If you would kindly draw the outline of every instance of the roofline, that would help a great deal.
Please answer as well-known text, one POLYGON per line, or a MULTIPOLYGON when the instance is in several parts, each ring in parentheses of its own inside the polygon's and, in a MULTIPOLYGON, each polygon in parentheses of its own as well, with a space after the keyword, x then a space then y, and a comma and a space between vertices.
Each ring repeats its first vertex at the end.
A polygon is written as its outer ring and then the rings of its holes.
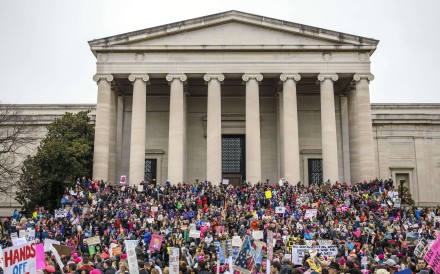
MULTIPOLYGON (((158 26, 116 35, 88 41, 89 45, 94 53, 96 54, 95 48, 103 47, 109 49, 108 47, 122 43, 131 43, 135 41, 148 39, 154 37, 186 31, 193 28, 199 28, 226 22, 225 18, 230 18, 230 20, 240 21, 251 20, 254 22, 259 22, 263 27, 284 29, 286 31, 294 32, 305 35, 311 35, 318 36, 322 39, 325 39, 333 41, 337 39, 342 42, 347 41, 362 43, 372 46, 375 48, 379 42, 379 40, 354 35, 315 27, 277 19, 257 15, 234 10, 228 11, 200 17, 195 18, 158 26)), ((371 49, 371 54, 375 51, 371 49)))

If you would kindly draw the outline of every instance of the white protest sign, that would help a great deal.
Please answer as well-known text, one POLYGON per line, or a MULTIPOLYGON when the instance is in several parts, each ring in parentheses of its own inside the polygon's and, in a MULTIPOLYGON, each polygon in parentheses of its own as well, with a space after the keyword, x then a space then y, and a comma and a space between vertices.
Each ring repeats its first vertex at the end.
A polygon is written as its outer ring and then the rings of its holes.
POLYGON ((156 206, 152 206, 151 208, 151 212, 158 212, 158 207, 156 206))
POLYGON ((400 208, 401 206, 401 199, 399 198, 395 198, 394 205, 395 208, 400 208))
POLYGON ((143 192, 144 190, 143 185, 138 185, 137 189, 139 193, 140 192, 143 192))
POLYGON ((61 260, 60 255, 59 256, 58 252, 53 245, 51 245, 50 250, 53 254, 55 258, 56 261, 61 268, 65 267, 64 266, 64 265, 61 260))
POLYGON ((285 207, 283 206, 278 206, 280 207, 275 207, 275 213, 279 213, 284 214, 285 212, 285 207))
POLYGON ((298 265, 302 265, 302 260, 304 257, 305 253, 309 251, 310 250, 316 250, 324 256, 331 257, 331 256, 335 257, 338 253, 338 251, 337 246, 333 245, 329 246, 319 246, 293 245, 292 248, 292 261, 293 263, 298 265))
POLYGON ((27 243, 26 239, 23 237, 19 237, 21 238, 17 238, 11 239, 13 246, 16 246, 21 245, 27 243))
POLYGON ((440 222, 440 216, 434 216, 434 222, 437 222, 435 223, 440 222))
POLYGON ((46 238, 44 241, 44 252, 49 252, 52 245, 53 244, 58 244, 59 246, 60 242, 60 241, 49 239, 46 238))
POLYGON ((125 240, 126 254, 127 254, 128 264, 130 271, 130 273, 137 274, 139 274, 139 270, 137 260, 137 256, 135 250, 136 246, 138 245, 138 241, 136 240, 125 240))
POLYGON ((222 184, 226 184, 225 185, 229 184, 229 179, 223 179, 222 182, 222 184))
POLYGON ((233 236, 232 239, 232 246, 239 247, 243 246, 242 245, 242 241, 240 237, 241 236, 233 236))
POLYGON ((19 238, 26 238, 26 231, 24 230, 19 230, 19 238))
POLYGON ((304 217, 306 219, 311 219, 317 215, 317 209, 306 209, 304 217))
POLYGON ((67 216, 67 214, 65 210, 55 210, 55 218, 62 218, 67 216))
POLYGON ((264 238, 264 235, 262 230, 257 230, 252 232, 252 236, 254 239, 258 239, 259 240, 264 238))
POLYGON ((31 242, 30 243, 26 243, 22 245, 10 247, 3 250, 3 263, 4 267, 3 269, 4 273, 19 274, 32 273, 32 274, 36 272, 36 247, 35 243, 31 242))
POLYGON ((173 247, 170 248, 169 265, 169 274, 179 274, 179 248, 173 247))
POLYGON ((190 230, 189 237, 192 238, 200 238, 200 231, 196 230, 190 230))

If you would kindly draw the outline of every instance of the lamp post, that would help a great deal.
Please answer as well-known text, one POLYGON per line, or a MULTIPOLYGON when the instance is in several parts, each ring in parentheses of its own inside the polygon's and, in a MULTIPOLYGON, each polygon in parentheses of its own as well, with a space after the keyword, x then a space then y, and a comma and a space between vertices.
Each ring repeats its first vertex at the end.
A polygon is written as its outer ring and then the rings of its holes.
POLYGON ((399 197, 402 198, 403 198, 403 186, 406 181, 404 180, 400 180, 400 184, 399 197))

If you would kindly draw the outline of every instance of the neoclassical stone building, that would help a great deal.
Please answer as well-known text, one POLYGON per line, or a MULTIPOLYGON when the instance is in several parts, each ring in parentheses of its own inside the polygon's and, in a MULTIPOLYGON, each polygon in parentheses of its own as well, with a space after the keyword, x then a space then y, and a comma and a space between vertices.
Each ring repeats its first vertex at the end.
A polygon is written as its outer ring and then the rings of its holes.
POLYGON ((369 83, 374 78, 370 71, 370 55, 376 50, 377 40, 307 26, 235 11, 222 13, 91 41, 90 46, 97 59, 97 70, 94 79, 98 85, 98 102, 96 112, 96 132, 94 162, 94 179, 115 180, 124 173, 131 184, 138 183, 149 176, 151 166, 156 167, 153 178, 176 183, 198 178, 218 184, 225 178, 234 181, 246 180, 254 182, 284 178, 290 182, 327 180, 336 181, 356 181, 373 178, 376 174, 369 88, 369 83))
POLYGON ((136 184, 144 179, 175 183, 185 181, 208 180, 217 185, 225 178, 236 184, 242 180, 277 182, 281 177, 292 183, 300 181, 306 184, 323 180, 354 182, 376 178, 392 178, 397 182, 404 180, 418 205, 439 204, 440 186, 436 180, 440 175, 440 104, 370 104, 369 84, 374 78, 370 70, 370 58, 378 44, 376 40, 235 11, 222 13, 91 41, 90 46, 97 59, 95 80, 98 88, 98 105, 80 105, 58 106, 38 105, 22 106, 25 114, 41 117, 40 127, 65 111, 75 111, 90 109, 96 126, 93 178, 118 182, 124 174, 130 184, 136 184))

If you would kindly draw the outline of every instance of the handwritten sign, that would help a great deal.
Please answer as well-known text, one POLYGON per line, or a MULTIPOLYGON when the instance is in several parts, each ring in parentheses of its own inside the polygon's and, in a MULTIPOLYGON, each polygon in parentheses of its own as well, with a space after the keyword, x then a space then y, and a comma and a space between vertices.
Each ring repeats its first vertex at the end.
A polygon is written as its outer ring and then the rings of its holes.
POLYGON ((120 182, 122 184, 126 184, 126 175, 121 175, 120 182))
POLYGON ((278 206, 280 207, 275 207, 275 213, 277 213, 284 214, 285 212, 285 207, 283 206, 278 206))
POLYGON ((263 239, 264 235, 262 230, 257 230, 252 232, 252 237, 255 239, 259 239, 257 240, 263 239))
POLYGON ((190 230, 189 236, 190 238, 194 238, 196 239, 200 238, 200 231, 198 230, 190 230))
POLYGON ((435 241, 426 254, 424 258, 426 262, 430 265, 432 269, 436 274, 440 273, 440 237, 437 237, 436 241, 435 241))
POLYGON ((335 256, 338 254, 338 250, 337 246, 334 245, 330 246, 313 246, 293 245, 292 248, 292 261, 293 263, 298 265, 302 265, 302 260, 304 257, 305 253, 306 253, 310 250, 316 250, 324 256, 331 257, 331 256, 335 256))
POLYGON ((154 233, 151 237, 150 245, 149 246, 149 250, 152 251, 160 251, 162 243, 163 237, 163 236, 155 234, 154 233))
POLYGON ((265 196, 267 199, 271 199, 272 197, 272 192, 270 190, 266 190, 268 191, 265 191, 265 196))
POLYGON ((179 274, 179 248, 175 247, 172 247, 171 249, 170 247, 169 265, 170 265, 169 272, 171 274, 179 274))
POLYGON ((304 217, 306 219, 311 219, 317 215, 317 209, 306 209, 304 217))
POLYGON ((36 273, 36 245, 34 242, 30 242, 24 244, 7 248, 3 250, 3 255, 4 273, 22 274, 29 273, 36 273))
POLYGON ((87 243, 88 246, 95 245, 96 245, 100 244, 100 240, 99 236, 94 236, 96 237, 91 237, 86 239, 87 243))

